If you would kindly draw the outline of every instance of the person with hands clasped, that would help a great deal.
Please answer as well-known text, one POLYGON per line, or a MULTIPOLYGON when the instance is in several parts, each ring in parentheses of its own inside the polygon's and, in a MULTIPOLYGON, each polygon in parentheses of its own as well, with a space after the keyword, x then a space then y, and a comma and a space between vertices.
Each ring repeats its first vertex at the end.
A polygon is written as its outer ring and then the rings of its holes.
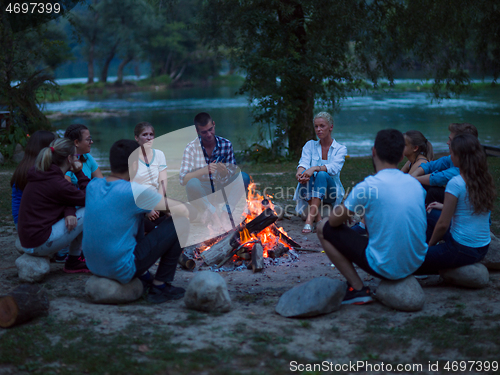
POLYGON ((294 198, 297 202, 297 212, 302 213, 309 203, 310 207, 302 233, 309 233, 314 231, 315 223, 321 219, 319 212, 319 206, 321 201, 335 205, 339 205, 342 201, 345 192, 340 179, 340 172, 344 164, 347 153, 346 147, 338 143, 332 138, 332 134, 334 123, 332 116, 326 112, 320 112, 314 118, 314 128, 318 139, 317 141, 311 140, 306 143, 302 150, 302 155, 297 168, 296 177, 298 183, 294 198))
POLYGON ((24 190, 19 211, 18 231, 21 244, 27 254, 35 256, 51 256, 63 248, 69 245, 69 255, 65 263, 63 271, 69 273, 90 272, 81 257, 81 248, 85 198, 85 189, 90 180, 82 173, 82 164, 78 161, 79 155, 75 154, 76 149, 72 141, 65 139, 57 139, 47 147, 41 150, 35 162, 35 166, 30 169, 27 178, 28 182, 24 190), (65 173, 71 170, 78 179, 78 188, 65 179, 65 173), (77 210, 76 206, 82 207, 77 210))
POLYGON ((489 226, 489 215, 494 205, 496 194, 492 177, 488 170, 487 160, 483 149, 476 136, 465 133, 454 136, 450 146, 451 160, 454 166, 459 168, 460 174, 450 179, 446 186, 444 203, 432 202, 427 207, 427 240, 429 247, 424 262, 415 274, 419 275, 438 274, 440 269, 455 268, 475 263, 483 259, 487 252, 491 240, 489 226))

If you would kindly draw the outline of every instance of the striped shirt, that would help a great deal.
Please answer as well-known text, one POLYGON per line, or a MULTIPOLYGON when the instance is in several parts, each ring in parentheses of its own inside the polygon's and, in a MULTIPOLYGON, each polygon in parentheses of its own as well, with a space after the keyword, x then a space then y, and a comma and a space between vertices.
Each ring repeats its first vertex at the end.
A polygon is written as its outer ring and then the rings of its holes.
MULTIPOLYGON (((227 176, 223 177, 218 176, 216 171, 212 176, 212 178, 224 182, 235 172, 236 161, 235 159, 232 145, 230 141, 224 138, 215 135, 216 145, 209 158, 206 150, 201 141, 198 137, 187 145, 184 152, 179 177, 181 185, 185 185, 184 179, 187 174, 205 167, 211 163, 224 163, 228 169, 229 173, 227 176)), ((209 180, 210 178, 208 173, 202 176, 201 180, 209 180)))

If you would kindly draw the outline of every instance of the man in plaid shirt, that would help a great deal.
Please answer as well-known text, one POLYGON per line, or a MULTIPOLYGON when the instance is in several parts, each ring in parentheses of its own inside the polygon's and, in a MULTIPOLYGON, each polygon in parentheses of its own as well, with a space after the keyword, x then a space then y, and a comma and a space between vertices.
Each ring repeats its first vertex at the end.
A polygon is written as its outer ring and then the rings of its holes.
MULTIPOLYGON (((237 177, 239 170, 236 166, 236 162, 231 142, 224 138, 215 135, 215 123, 209 114, 202 112, 195 116, 194 123, 197 131, 198 137, 187 145, 184 152, 179 176, 181 185, 186 186, 186 191, 189 201, 197 208, 200 213, 204 213, 203 221, 207 221, 208 217, 216 213, 216 209, 207 196, 232 182, 237 177)), ((241 171, 246 190, 250 180, 249 175, 241 171)))

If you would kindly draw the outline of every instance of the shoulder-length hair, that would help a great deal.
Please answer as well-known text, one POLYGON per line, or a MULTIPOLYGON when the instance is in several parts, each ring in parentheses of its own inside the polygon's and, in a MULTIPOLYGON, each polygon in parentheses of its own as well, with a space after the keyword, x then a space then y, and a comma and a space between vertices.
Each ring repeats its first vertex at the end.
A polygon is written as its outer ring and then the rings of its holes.
POLYGON ((27 183, 27 178, 28 170, 34 166, 37 157, 41 150, 49 145, 56 137, 54 133, 44 130, 38 130, 32 134, 28 141, 25 149, 25 153, 23 158, 17 167, 10 181, 11 187, 15 185, 18 190, 24 190, 27 183))
POLYGON ((418 147, 417 152, 426 157, 430 161, 434 159, 433 147, 430 141, 428 141, 425 137, 420 131, 414 130, 410 130, 403 134, 409 141, 412 146, 418 147))
POLYGON ((469 202, 474 210, 474 214, 486 213, 493 209, 496 196, 496 192, 491 174, 489 173, 486 155, 482 146, 474 135, 467 133, 462 133, 454 137, 451 143, 451 152, 458 158, 460 173, 464 177, 466 184, 469 202))
POLYGON ((59 167, 63 165, 68 156, 72 155, 76 152, 76 147, 72 141, 66 138, 61 138, 63 139, 58 139, 52 142, 49 147, 42 149, 37 158, 35 162, 35 168, 40 171, 44 172, 48 170, 53 163, 59 167))

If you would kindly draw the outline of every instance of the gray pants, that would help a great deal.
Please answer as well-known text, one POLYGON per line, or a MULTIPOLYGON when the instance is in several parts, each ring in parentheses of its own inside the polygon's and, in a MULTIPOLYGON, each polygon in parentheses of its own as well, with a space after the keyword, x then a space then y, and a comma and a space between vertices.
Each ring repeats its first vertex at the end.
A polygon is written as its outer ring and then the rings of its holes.
POLYGON ((83 233, 83 225, 85 209, 84 206, 76 211, 77 222, 77 226, 69 233, 65 224, 65 219, 60 220, 52 226, 52 231, 47 241, 42 245, 35 248, 24 248, 25 253, 35 256, 51 256, 69 245, 69 255, 79 256, 81 253, 81 249, 83 233))

